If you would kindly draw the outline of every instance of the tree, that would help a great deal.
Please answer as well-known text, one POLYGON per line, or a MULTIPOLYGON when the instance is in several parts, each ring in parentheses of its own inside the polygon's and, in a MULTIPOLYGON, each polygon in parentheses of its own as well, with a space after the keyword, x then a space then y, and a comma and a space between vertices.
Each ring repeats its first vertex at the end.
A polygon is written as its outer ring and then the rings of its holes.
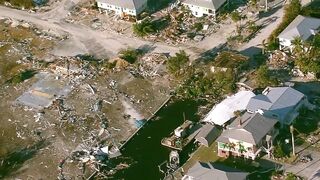
POLYGON ((318 34, 310 41, 302 41, 301 38, 295 38, 292 43, 294 46, 293 50, 293 54, 295 57, 295 65, 299 67, 300 70, 305 73, 311 72, 318 76, 320 75, 320 34, 318 34))
POLYGON ((278 82, 276 78, 272 76, 270 71, 266 65, 262 65, 257 71, 256 74, 256 80, 259 87, 261 87, 272 86, 277 85, 278 82))
POLYGON ((189 61, 189 57, 186 53, 185 51, 181 50, 180 49, 179 53, 176 53, 174 57, 169 58, 167 62, 167 67, 170 73, 177 75, 177 71, 178 73, 189 61))
POLYGON ((231 16, 232 21, 233 21, 237 24, 237 28, 238 34, 241 34, 241 20, 246 18, 246 17, 241 15, 239 12, 235 11, 234 11, 230 14, 231 16))
POLYGON ((286 153, 284 151, 282 146, 284 145, 278 141, 278 142, 274 148, 274 154, 273 152, 274 157, 278 158, 282 158, 286 156, 286 153))
POLYGON ((242 17, 241 16, 239 12, 235 11, 234 11, 230 14, 231 16, 232 21, 234 21, 236 23, 240 21, 242 17))
POLYGON ((146 19, 139 23, 135 23, 133 26, 133 32, 137 35, 142 37, 152 33, 155 33, 156 31, 154 25, 150 20, 146 19))
POLYGON ((121 50, 119 53, 119 57, 132 64, 136 61, 141 54, 141 51, 140 50, 128 48, 128 49, 121 50))

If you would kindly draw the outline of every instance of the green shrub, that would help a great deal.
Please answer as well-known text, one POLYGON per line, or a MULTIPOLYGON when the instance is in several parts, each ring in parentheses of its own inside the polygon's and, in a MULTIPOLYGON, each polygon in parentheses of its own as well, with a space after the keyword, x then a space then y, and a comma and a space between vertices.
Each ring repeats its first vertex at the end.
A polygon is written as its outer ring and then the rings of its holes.
POLYGON ((17 84, 22 82, 26 80, 31 78, 32 77, 36 74, 36 71, 32 70, 26 70, 24 71, 23 71, 11 78, 8 82, 13 84, 17 84))
POLYGON ((171 74, 173 74, 177 75, 177 74, 189 61, 189 57, 186 53, 186 52, 181 50, 180 52, 175 54, 175 56, 169 58, 167 62, 167 68, 171 74))
POLYGON ((156 28, 152 22, 150 20, 146 19, 147 20, 144 20, 139 23, 137 23, 133 24, 133 32, 137 35, 141 37, 145 36, 149 34, 155 33, 156 32, 156 28))
POLYGON ((258 86, 263 88, 269 86, 274 86, 278 84, 278 82, 276 78, 272 76, 271 72, 270 71, 266 65, 262 65, 257 71, 256 77, 256 81, 258 86))
POLYGON ((34 5, 33 0, 0 0, 0 4, 5 4, 3 3, 8 2, 12 5, 18 7, 25 7, 23 8, 29 9, 33 7, 34 7, 34 5))
POLYGON ((275 156, 273 157, 280 158, 286 157, 286 154, 283 148, 283 147, 282 143, 278 142, 276 146, 275 144, 273 155, 275 156))
POLYGON ((133 64, 138 58, 142 53, 140 50, 136 49, 128 48, 129 49, 121 50, 119 53, 120 56, 118 56, 131 64, 133 64))
POLYGON ((197 31, 201 31, 203 28, 203 24, 200 22, 198 22, 193 25, 193 29, 195 29, 197 31))

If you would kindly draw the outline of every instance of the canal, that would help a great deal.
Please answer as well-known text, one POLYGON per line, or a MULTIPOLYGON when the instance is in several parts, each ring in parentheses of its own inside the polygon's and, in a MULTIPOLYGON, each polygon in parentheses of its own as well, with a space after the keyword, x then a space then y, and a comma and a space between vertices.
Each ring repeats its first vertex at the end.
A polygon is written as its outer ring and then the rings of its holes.
MULTIPOLYGON (((158 165, 168 159, 170 151, 169 149, 161 145, 160 142, 162 138, 167 136, 178 126, 183 123, 183 113, 185 113, 186 119, 198 122, 199 118, 196 114, 198 109, 198 104, 193 101, 184 101, 180 100, 173 103, 169 103, 168 106, 163 107, 157 114, 155 118, 157 120, 152 120, 145 125, 131 141, 127 143, 127 144, 122 151, 123 158, 128 158, 132 162, 129 168, 120 171, 116 173, 114 177, 115 179, 142 180, 155 180, 162 179, 164 175, 159 172, 158 165)), ((180 154, 180 161, 184 162, 188 158, 188 154, 192 148, 188 148, 180 154)))

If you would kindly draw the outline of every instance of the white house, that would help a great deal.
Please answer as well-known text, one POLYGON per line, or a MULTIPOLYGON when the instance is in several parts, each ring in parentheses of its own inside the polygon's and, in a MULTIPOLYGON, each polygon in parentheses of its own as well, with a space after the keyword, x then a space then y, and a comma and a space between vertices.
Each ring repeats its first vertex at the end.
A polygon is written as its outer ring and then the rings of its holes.
POLYGON ((147 0, 96 0, 97 2, 97 4, 100 10, 112 11, 116 13, 115 14, 122 16, 128 15, 135 16, 139 15, 141 13, 146 9, 147 5, 147 0))
POLYGON ((191 11, 193 15, 197 17, 201 17, 205 15, 216 17, 217 11, 228 1, 226 0, 182 0, 182 5, 187 6, 191 11))
POLYGON ((292 42, 296 37, 300 37, 302 41, 310 40, 311 38, 319 32, 320 28, 320 19, 317 18, 307 17, 299 15, 291 22, 287 28, 282 31, 278 37, 280 46, 280 50, 286 49, 292 52, 293 48, 293 46, 292 42))

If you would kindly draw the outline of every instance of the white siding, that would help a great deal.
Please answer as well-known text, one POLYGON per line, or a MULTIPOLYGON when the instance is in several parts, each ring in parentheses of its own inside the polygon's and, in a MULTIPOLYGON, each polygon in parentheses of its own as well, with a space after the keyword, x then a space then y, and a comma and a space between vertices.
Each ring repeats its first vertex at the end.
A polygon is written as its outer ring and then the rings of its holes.
POLYGON ((215 16, 215 11, 214 9, 210 9, 198 6, 187 4, 185 4, 190 10, 194 16, 199 17, 201 17, 205 15, 215 16))
POLYGON ((97 2, 98 7, 105 10, 109 11, 113 11, 118 15, 122 15, 123 13, 126 14, 134 16, 136 16, 142 12, 147 6, 147 4, 143 4, 142 6, 137 9, 131 9, 120 7, 113 5, 105 3, 97 2))

